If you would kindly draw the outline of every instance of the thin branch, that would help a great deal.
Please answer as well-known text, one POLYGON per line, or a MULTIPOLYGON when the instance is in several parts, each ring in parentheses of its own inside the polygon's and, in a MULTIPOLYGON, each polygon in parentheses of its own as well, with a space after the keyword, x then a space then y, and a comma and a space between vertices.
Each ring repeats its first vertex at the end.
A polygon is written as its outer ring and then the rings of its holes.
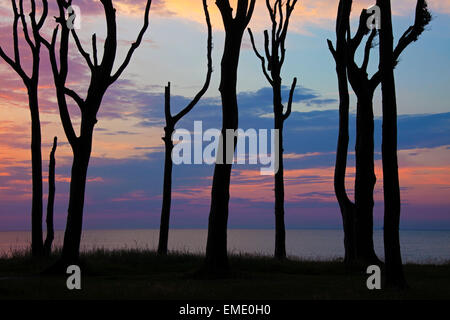
POLYGON ((18 26, 18 21, 20 17, 20 16, 18 12, 16 2, 15 0, 11 0, 14 13, 13 30, 13 36, 14 50, 15 62, 19 67, 20 65, 20 56, 18 40, 18 30, 17 32, 18 26))
POLYGON ((147 2, 144 15, 144 23, 142 28, 140 31, 136 40, 131 46, 124 61, 115 74, 110 77, 110 83, 112 83, 116 81, 125 69, 129 63, 133 55, 134 51, 138 48, 147 29, 149 24, 149 14, 151 6, 152 0, 147 0, 147 2))
MULTIPOLYGON (((283 27, 284 23, 283 19, 284 20, 282 5, 282 4, 281 0, 277 0, 277 1, 275 4, 276 6, 278 2, 279 12, 279 17, 280 17, 279 21, 279 25, 276 36, 277 38, 281 38, 280 37, 283 27)), ((289 4, 290 0, 288 0, 287 5, 289 4)))
POLYGON ((429 12, 427 2, 424 0, 418 0, 417 2, 416 9, 414 25, 409 27, 404 33, 401 37, 394 51, 394 65, 397 63, 398 59, 405 48, 409 46, 413 42, 417 41, 419 37, 423 32, 432 19, 431 13, 429 12))
POLYGON ((337 54, 336 49, 335 49, 331 40, 327 39, 327 42, 329 50, 331 53, 335 61, 337 60, 337 54))
POLYGON ((284 115, 283 116, 283 121, 284 121, 290 116, 292 109, 293 97, 294 93, 297 83, 297 78, 295 77, 291 86, 287 108, 287 109, 284 115))
POLYGON ((171 102, 170 96, 170 92, 171 84, 169 81, 168 84, 165 88, 165 101, 164 108, 165 112, 166 126, 168 126, 169 127, 174 125, 173 120, 171 113, 170 100, 171 102))
POLYGON ((26 41, 32 50, 33 52, 35 49, 35 45, 32 41, 29 35, 28 29, 25 16, 23 10, 23 0, 19 0, 19 6, 21 22, 22 22, 24 36, 26 41))
POLYGON ((74 91, 66 87, 64 87, 64 93, 73 99, 77 104, 82 112, 84 109, 84 100, 74 91))
POLYGON ((264 32, 264 46, 266 57, 268 61, 268 65, 267 67, 268 71, 271 71, 272 69, 272 56, 269 47, 269 37, 268 32, 266 29, 264 32))
POLYGON ((250 28, 248 28, 248 31, 253 49, 256 55, 261 61, 262 70, 266 78, 271 85, 273 85, 273 81, 269 75, 266 69, 265 63, 265 59, 258 51, 256 47, 254 38, 252 32, 250 28))
POLYGON ((42 0, 42 4, 43 10, 41 17, 38 23, 37 24, 37 30, 40 30, 44 24, 47 16, 48 14, 48 1, 46 0, 42 0))
POLYGON ((77 48, 79 52, 84 58, 86 62, 91 70, 94 70, 94 66, 91 60, 90 56, 83 48, 81 43, 75 30, 75 28, 71 28, 71 33, 73 37, 77 48))
POLYGON ((96 40, 96 36, 95 32, 92 36, 92 41, 93 55, 94 63, 94 67, 98 67, 97 49, 96 40))
POLYGON ((353 38, 349 37, 349 47, 351 56, 355 56, 354 55, 357 49, 361 43, 364 37, 364 36, 368 34, 370 30, 367 27, 367 20, 369 17, 369 15, 366 9, 363 9, 361 13, 360 18, 358 29, 354 37, 353 38))
POLYGON ((212 65, 212 29, 211 22, 206 0, 203 0, 203 5, 208 32, 207 49, 207 73, 204 85, 191 102, 180 112, 173 118, 175 124, 184 116, 194 108, 194 107, 199 101, 209 88, 210 83, 213 70, 212 65))
POLYGON ((361 70, 365 72, 366 74, 368 66, 370 58, 370 52, 373 47, 373 41, 377 33, 377 29, 373 29, 367 41, 365 46, 363 64, 362 62, 361 70))
MULTIPOLYGON (((394 67, 398 62, 398 60, 403 51, 413 42, 417 41, 419 37, 423 32, 432 19, 432 16, 428 9, 427 1, 423 0, 418 0, 416 7, 415 21, 413 26, 408 27, 408 28, 401 37, 398 43, 393 52, 393 61, 394 67)), ((378 70, 373 76, 370 80, 371 86, 375 88, 381 83, 381 72, 378 70)))
POLYGON ((256 0, 251 0, 247 13, 247 17, 246 15, 244 30, 245 30, 245 28, 249 23, 253 14, 256 2, 256 0))

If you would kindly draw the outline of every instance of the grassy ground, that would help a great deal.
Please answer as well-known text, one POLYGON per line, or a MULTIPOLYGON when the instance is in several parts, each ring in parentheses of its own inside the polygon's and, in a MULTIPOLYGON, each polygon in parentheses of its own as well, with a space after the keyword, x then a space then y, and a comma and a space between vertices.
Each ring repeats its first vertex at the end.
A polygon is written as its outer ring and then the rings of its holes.
POLYGON ((405 291, 389 290, 381 290, 369 291, 366 287, 367 275, 363 272, 346 268, 340 261, 323 262, 292 260, 279 262, 267 257, 249 256, 233 256, 229 258, 234 272, 228 279, 199 279, 195 274, 202 262, 202 256, 174 253, 166 257, 159 257, 154 252, 129 250, 109 252, 99 250, 82 255, 82 290, 69 291, 66 287, 66 276, 42 276, 38 274, 54 261, 56 257, 35 261, 27 255, 16 255, 11 258, 0 258, 0 299, 281 299, 285 300, 296 299, 450 299, 450 263, 442 265, 405 265, 405 272, 411 289, 405 291))

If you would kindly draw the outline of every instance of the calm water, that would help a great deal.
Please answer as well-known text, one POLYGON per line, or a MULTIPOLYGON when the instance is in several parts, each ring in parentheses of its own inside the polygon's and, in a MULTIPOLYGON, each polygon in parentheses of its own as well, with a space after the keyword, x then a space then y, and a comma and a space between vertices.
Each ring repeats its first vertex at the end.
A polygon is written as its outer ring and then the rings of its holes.
MULTIPOLYGON (((287 230, 287 250, 289 255, 309 259, 317 259, 324 260, 343 257, 343 232, 339 230, 287 230)), ((401 231, 402 254, 405 262, 426 263, 441 263, 450 260, 450 231, 401 231)), ((155 249, 158 241, 159 230, 86 230, 83 234, 81 247, 84 251, 98 248, 113 249, 138 248, 145 249, 155 249)), ((228 247, 230 252, 237 253, 254 253, 266 255, 271 255, 274 249, 274 232, 270 230, 228 230, 228 247)), ((207 230, 201 229, 197 230, 170 230, 169 250, 186 251, 197 253, 204 252, 207 234, 207 230)), ((30 241, 30 232, 0 232, 0 255, 9 255, 12 251, 28 249, 30 241)), ((382 231, 374 231, 375 248, 379 257, 383 257, 382 231)), ((56 246, 61 246, 64 232, 56 232, 55 239, 56 246)))

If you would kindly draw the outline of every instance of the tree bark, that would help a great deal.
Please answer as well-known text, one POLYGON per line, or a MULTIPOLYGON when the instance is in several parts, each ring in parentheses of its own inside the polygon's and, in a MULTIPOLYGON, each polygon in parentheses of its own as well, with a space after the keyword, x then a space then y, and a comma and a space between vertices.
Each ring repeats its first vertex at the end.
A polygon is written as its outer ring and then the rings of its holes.
POLYGON ((407 284, 404 276, 400 248, 399 234, 400 214, 401 205, 400 200, 400 192, 398 170, 397 145, 397 108, 394 71, 393 38, 391 8, 391 4, 390 0, 377 0, 377 4, 380 8, 381 14, 380 45, 380 69, 381 73, 383 124, 382 129, 382 152, 384 199, 385 204, 384 213, 384 235, 385 257, 386 285, 390 286, 404 288, 407 284))
POLYGON ((57 137, 54 138, 53 146, 52 150, 50 154, 49 171, 48 183, 49 187, 48 195, 47 212, 46 219, 47 233, 46 238, 44 244, 44 254, 48 257, 51 253, 52 244, 54 239, 54 225, 53 218, 54 210, 55 188, 55 154, 57 146, 57 137))

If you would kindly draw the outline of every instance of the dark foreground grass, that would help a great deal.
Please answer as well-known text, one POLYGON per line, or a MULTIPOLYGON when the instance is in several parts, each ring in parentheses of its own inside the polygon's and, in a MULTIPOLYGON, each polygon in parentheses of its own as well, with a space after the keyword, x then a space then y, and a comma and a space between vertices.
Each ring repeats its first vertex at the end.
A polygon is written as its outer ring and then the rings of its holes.
POLYGON ((326 262, 291 260, 280 262, 269 257, 249 256, 231 256, 230 261, 233 271, 228 279, 206 279, 198 277, 195 271, 199 269, 203 260, 202 256, 182 253, 173 253, 166 257, 157 256, 154 252, 134 250, 110 251, 97 250, 82 255, 82 290, 67 290, 65 276, 43 276, 38 274, 52 263, 57 257, 35 261, 28 255, 15 255, 10 258, 0 258, 0 299, 191 299, 281 299, 285 300, 298 299, 450 299, 450 263, 439 265, 405 265, 405 272, 411 288, 403 291, 393 290, 381 290, 369 291, 366 286, 367 275, 361 271, 347 268, 339 261, 326 262))

